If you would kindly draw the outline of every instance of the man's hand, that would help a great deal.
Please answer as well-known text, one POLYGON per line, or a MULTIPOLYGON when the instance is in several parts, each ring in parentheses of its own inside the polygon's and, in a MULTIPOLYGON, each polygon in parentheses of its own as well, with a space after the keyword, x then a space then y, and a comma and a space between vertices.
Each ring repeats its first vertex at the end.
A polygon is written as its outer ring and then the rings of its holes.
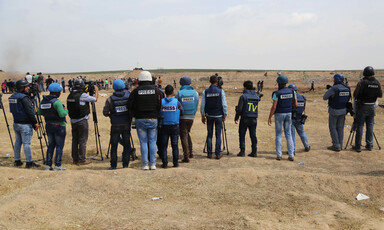
POLYGON ((235 124, 238 124, 238 120, 234 120, 235 124))
POLYGON ((268 124, 270 127, 272 123, 271 118, 268 118, 268 124))
POLYGON ((39 129, 40 125, 39 124, 35 124, 34 126, 34 130, 37 131, 39 129))
POLYGON ((206 118, 207 117, 203 116, 201 118, 202 123, 205 124, 206 122, 206 118))
POLYGON ((222 119, 222 120, 224 123, 226 119, 227 118, 223 116, 222 119))

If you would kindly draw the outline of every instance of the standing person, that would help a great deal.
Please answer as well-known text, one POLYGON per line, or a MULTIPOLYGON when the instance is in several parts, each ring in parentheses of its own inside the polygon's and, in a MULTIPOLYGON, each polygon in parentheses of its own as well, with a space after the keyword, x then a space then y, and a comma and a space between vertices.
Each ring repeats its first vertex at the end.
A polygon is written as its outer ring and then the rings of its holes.
POLYGON ((81 79, 76 79, 74 83, 74 89, 69 95, 67 99, 67 105, 71 124, 72 136, 72 153, 73 163, 79 165, 84 165, 92 163, 86 160, 86 146, 88 138, 88 133, 89 129, 88 122, 90 111, 90 107, 89 103, 93 103, 97 102, 98 96, 98 90, 97 86, 94 86, 95 93, 95 97, 88 95, 85 91, 85 82, 81 79))
POLYGON ((260 87, 261 82, 259 80, 257 83, 257 92, 260 92, 261 88, 260 87))
POLYGON ((227 105, 226 98, 224 90, 218 87, 218 76, 212 75, 210 79, 211 86, 203 91, 200 111, 201 113, 201 120, 204 125, 207 121, 207 137, 206 141, 207 145, 208 158, 212 158, 212 148, 213 128, 215 125, 215 130, 216 142, 215 151, 216 159, 221 159, 223 155, 221 152, 221 140, 222 126, 225 121, 227 114, 227 105))
POLYGON ((68 110, 64 108, 64 106, 58 98, 59 98, 63 89, 58 83, 52 83, 48 88, 50 95, 44 95, 39 107, 38 111, 38 115, 43 115, 45 119, 46 125, 46 131, 49 141, 47 150, 45 166, 45 171, 52 170, 52 164, 54 152, 56 147, 56 154, 54 160, 55 164, 54 171, 67 170, 62 165, 62 160, 63 148, 65 143, 66 131, 66 117, 68 113, 68 110))
POLYGON ((162 88, 162 80, 160 75, 158 78, 158 86, 161 90, 162 88))
POLYGON ((259 96, 254 89, 253 82, 248 80, 243 83, 244 88, 243 93, 240 97, 236 109, 235 124, 238 124, 239 117, 241 117, 240 121, 239 130, 239 138, 240 152, 236 155, 240 157, 245 157, 245 136, 248 128, 251 139, 252 145, 252 152, 247 156, 253 157, 257 157, 257 141, 256 132, 258 112, 258 104, 260 100, 259 96))
POLYGON ((130 113, 127 107, 128 100, 130 93, 127 89, 125 92, 125 83, 120 79, 116 79, 113 84, 113 90, 115 91, 106 101, 105 105, 103 109, 103 115, 110 118, 111 126, 110 137, 111 153, 110 170, 113 170, 117 168, 117 149, 120 136, 122 136, 123 151, 122 156, 122 160, 123 168, 128 168, 130 159, 131 146, 130 141, 131 134, 130 121, 131 120, 130 113))
POLYGON ((335 74, 333 78, 334 78, 334 85, 328 89, 328 91, 323 95, 323 99, 328 101, 329 125, 330 134, 332 139, 332 146, 328 147, 329 150, 340 152, 341 151, 343 144, 344 128, 345 118, 347 111, 347 103, 351 97, 350 88, 345 86, 343 83, 344 81, 344 76, 341 74, 335 74))
POLYGON ((264 91, 263 90, 263 87, 264 81, 261 81, 260 86, 260 92, 264 91))
POLYGON ((190 161, 189 158, 193 158, 193 147, 191 138, 190 134, 197 110, 199 101, 199 97, 198 93, 191 84, 191 78, 188 76, 183 76, 180 80, 180 85, 182 86, 179 92, 175 96, 182 105, 183 109, 183 113, 180 117, 180 125, 179 123, 180 131, 180 138, 183 150, 183 157, 182 162, 187 163, 190 161))
POLYGON ((63 89, 63 93, 65 93, 65 82, 64 77, 62 77, 61 84, 61 85, 63 89))
POLYGON ((157 130, 158 120, 157 122, 158 115, 160 111, 161 105, 161 92, 153 85, 152 80, 152 76, 150 72, 146 71, 142 71, 139 76, 139 86, 133 90, 129 97, 128 102, 128 110, 132 111, 135 118, 136 128, 138 136, 140 143, 141 154, 142 158, 142 170, 156 170, 156 152, 157 130), (150 168, 148 165, 148 155, 150 160, 150 168))
POLYGON ((34 106, 32 100, 28 97, 29 89, 29 85, 28 81, 23 79, 16 82, 16 92, 9 98, 10 110, 13 116, 14 120, 13 126, 16 138, 14 148, 14 158, 15 160, 14 165, 18 167, 23 165, 20 154, 21 150, 21 145, 23 145, 24 152, 26 159, 26 168, 41 167, 32 161, 31 146, 30 146, 33 133, 33 129, 38 130, 39 126, 36 119, 35 114, 34 106))
POLYGON ((27 72, 26 75, 25 79, 30 85, 32 83, 33 79, 32 74, 31 76, 29 72, 27 72))
POLYGON ((48 92, 48 88, 50 84, 54 83, 54 81, 49 74, 48 77, 46 80, 46 88, 48 92))
POLYGON ((7 83, 5 79, 1 86, 2 92, 3 94, 6 93, 7 87, 7 83))
POLYGON ((173 87, 176 88, 177 84, 176 86, 176 81, 174 79, 173 83, 173 87))
POLYGON ((364 69, 363 74, 364 78, 359 81, 353 94, 355 104, 356 118, 356 123, 357 127, 356 132, 355 145, 353 149, 358 152, 361 152, 361 146, 364 123, 366 123, 366 144, 365 148, 370 151, 373 149, 373 139, 374 117, 376 113, 375 103, 378 98, 382 98, 382 91, 380 82, 374 77, 375 73, 374 68, 370 66, 368 66, 364 69))
POLYGON ((108 90, 108 87, 109 83, 108 79, 105 79, 105 89, 108 90))
POLYGON ((68 89, 70 93, 72 90, 73 85, 73 81, 71 77, 68 81, 68 89))
POLYGON ((314 85, 314 81, 311 82, 311 87, 309 91, 314 91, 315 90, 314 85))
POLYGON ((44 77, 41 72, 40 74, 37 81, 38 83, 39 88, 40 92, 45 92, 44 85, 44 77))
POLYGON ((276 137, 275 141, 277 157, 276 160, 282 160, 281 142, 282 144, 282 135, 283 127, 285 135, 287 144, 288 154, 289 156, 287 160, 294 161, 294 147, 292 139, 291 131, 292 117, 292 110, 293 106, 297 107, 297 102, 296 98, 295 93, 292 89, 287 88, 286 85, 288 82, 288 77, 283 75, 279 75, 277 79, 278 86, 278 90, 274 92, 272 96, 273 102, 269 116, 268 121, 269 127, 272 123, 271 119, 274 114, 275 116, 275 129, 276 137))
POLYGON ((167 168, 168 166, 167 150, 169 137, 171 140, 172 151, 173 159, 173 166, 178 168, 179 152, 178 144, 179 134, 179 122, 180 114, 182 114, 183 109, 181 103, 177 99, 173 97, 174 95, 174 88, 170 85, 166 85, 165 90, 166 98, 162 98, 161 112, 160 112, 163 119, 161 130, 161 146, 162 154, 161 152, 162 159, 162 163, 161 168, 167 168))
POLYGON ((308 152, 310 151, 310 145, 309 145, 307 137, 305 133, 303 124, 301 122, 302 117, 304 110, 305 112, 306 101, 306 97, 301 95, 297 92, 298 88, 295 84, 291 84, 287 87, 295 91, 297 100, 296 114, 292 116, 292 123, 291 130, 293 143, 294 151, 294 155, 295 153, 296 148, 295 139, 295 129, 300 137, 303 144, 305 148, 305 151, 308 152))

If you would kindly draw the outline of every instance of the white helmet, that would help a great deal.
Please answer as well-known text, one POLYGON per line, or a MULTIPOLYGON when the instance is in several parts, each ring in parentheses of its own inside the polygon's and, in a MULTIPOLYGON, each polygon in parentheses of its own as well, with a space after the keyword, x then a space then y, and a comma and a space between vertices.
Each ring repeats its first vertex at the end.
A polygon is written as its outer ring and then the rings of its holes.
POLYGON ((148 71, 142 71, 139 76, 138 80, 141 81, 152 81, 152 77, 150 72, 148 71))

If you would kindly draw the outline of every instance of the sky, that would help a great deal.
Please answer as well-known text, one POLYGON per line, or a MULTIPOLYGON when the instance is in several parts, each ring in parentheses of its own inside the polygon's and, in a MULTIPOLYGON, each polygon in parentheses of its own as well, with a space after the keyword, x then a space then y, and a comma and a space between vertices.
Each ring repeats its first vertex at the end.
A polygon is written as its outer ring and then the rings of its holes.
POLYGON ((368 65, 378 68, 384 68, 383 58, 384 52, 384 1, 376 0, 237 0, 0 0, 0 69, 9 72, 14 71, 29 72, 68 72, 125 70, 141 67, 145 69, 172 69, 176 68, 193 69, 258 69, 281 70, 321 70, 362 69, 368 65))

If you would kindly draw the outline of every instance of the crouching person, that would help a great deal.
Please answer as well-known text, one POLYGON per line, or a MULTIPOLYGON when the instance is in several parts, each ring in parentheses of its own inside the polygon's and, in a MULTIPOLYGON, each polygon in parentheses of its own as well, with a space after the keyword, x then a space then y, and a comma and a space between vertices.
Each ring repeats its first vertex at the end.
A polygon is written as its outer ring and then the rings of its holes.
POLYGON ((249 129, 252 145, 252 152, 247 156, 253 157, 257 157, 257 141, 256 132, 258 112, 258 104, 260 100, 259 96, 256 92, 253 87, 253 81, 245 81, 243 85, 244 89, 243 93, 240 97, 236 110, 235 123, 237 124, 240 116, 241 116, 239 128, 239 133, 240 151, 237 156, 241 157, 245 157, 245 137, 247 129, 249 129))
POLYGON ((54 160, 55 164, 54 171, 59 171, 67 169, 62 166, 62 160, 63 148, 65 143, 66 131, 66 117, 68 113, 68 110, 64 108, 64 106, 58 98, 59 98, 63 89, 59 83, 53 83, 48 86, 49 95, 44 95, 39 107, 38 114, 44 116, 46 124, 46 131, 49 141, 47 150, 45 166, 46 171, 52 170, 52 164, 55 147, 56 149, 56 154, 54 160))
POLYGON ((116 169, 117 165, 117 149, 120 136, 122 136, 123 151, 122 156, 122 160, 123 168, 128 168, 130 157, 131 148, 130 141, 130 116, 129 112, 127 108, 128 99, 130 94, 129 91, 124 91, 125 87, 125 83, 120 79, 118 79, 113 82, 113 90, 115 91, 112 96, 107 99, 105 105, 103 109, 103 115, 110 118, 111 126, 110 137, 111 151, 110 170, 116 169))
POLYGON ((178 146, 179 130, 179 120, 181 111, 183 110, 181 104, 177 99, 173 97, 174 93, 174 88, 170 85, 166 85, 165 90, 166 98, 162 98, 161 111, 161 115, 163 118, 163 122, 162 127, 160 133, 161 138, 162 154, 161 153, 163 165, 162 163, 161 168, 167 168, 168 166, 167 149, 169 137, 171 138, 171 142, 173 159, 173 166, 178 168, 179 152, 178 146))

